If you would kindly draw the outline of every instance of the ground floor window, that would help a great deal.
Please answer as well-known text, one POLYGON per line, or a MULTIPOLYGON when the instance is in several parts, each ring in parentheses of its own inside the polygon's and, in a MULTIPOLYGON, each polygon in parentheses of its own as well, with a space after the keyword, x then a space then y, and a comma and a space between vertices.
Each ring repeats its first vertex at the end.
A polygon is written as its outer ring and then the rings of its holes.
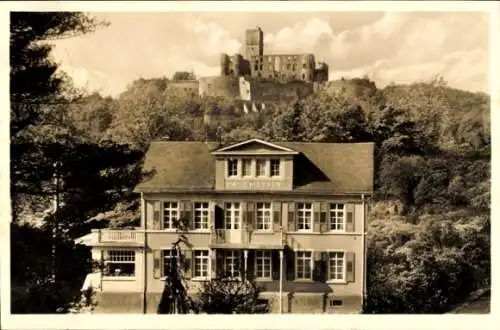
POLYGON ((224 252, 224 273, 225 277, 234 278, 239 278, 240 276, 240 252, 236 250, 229 250, 224 252))
POLYGON ((163 273, 164 275, 169 274, 172 268, 175 264, 177 261, 177 250, 171 249, 169 250, 164 250, 162 251, 163 257, 163 273))
POLYGON ((312 252, 310 251, 297 251, 296 254, 296 279, 305 279, 309 280, 312 279, 312 252))
POLYGON ((269 251, 256 251, 255 254, 255 270, 256 274, 255 274, 257 278, 266 279, 270 279, 271 277, 271 252, 269 251))
POLYGON ((131 250, 110 250, 107 252, 108 256, 106 260, 105 275, 110 276, 135 276, 135 251, 131 250))
POLYGON ((329 255, 329 280, 336 281, 344 281, 345 279, 345 253, 343 252, 330 252, 329 255))
POLYGON ((208 277, 209 261, 209 251, 207 250, 195 250, 194 253, 194 277, 204 278, 208 277))

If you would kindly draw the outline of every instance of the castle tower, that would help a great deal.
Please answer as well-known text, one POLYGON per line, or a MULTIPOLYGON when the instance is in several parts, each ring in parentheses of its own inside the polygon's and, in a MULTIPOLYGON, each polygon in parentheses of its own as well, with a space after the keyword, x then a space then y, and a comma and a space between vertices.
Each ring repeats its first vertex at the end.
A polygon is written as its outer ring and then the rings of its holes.
POLYGON ((258 56, 263 57, 263 31, 258 26, 257 29, 252 29, 246 30, 245 56, 247 60, 251 60, 252 56, 258 56))

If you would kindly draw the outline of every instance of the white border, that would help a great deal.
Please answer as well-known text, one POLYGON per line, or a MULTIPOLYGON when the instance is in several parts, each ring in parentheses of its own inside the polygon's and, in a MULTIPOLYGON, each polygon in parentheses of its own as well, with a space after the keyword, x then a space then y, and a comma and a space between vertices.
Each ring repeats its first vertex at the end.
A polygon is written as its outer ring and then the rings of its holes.
MULTIPOLYGON (((491 68, 490 86, 492 101, 492 128, 497 121, 499 104, 500 68, 500 53, 498 48, 500 27, 499 22, 499 4, 494 1, 405 1, 341 1, 333 3, 326 1, 253 2, 245 1, 234 2, 220 1, 193 2, 189 1, 167 2, 153 2, 149 1, 135 2, 78 2, 74 1, 62 2, 49 1, 45 2, 27 2, 1 2, 0 22, 3 26, 0 58, 4 65, 0 66, 2 75, 0 90, 2 94, 2 110, 0 120, 3 156, 1 164, 0 178, 3 190, 0 211, 3 226, 0 230, 0 241, 3 245, 1 261, 1 316, 2 328, 9 329, 156 329, 170 328, 175 329, 287 329, 317 328, 340 329, 420 329, 424 327, 428 329, 494 329, 499 322, 495 322, 495 317, 498 311, 496 296, 491 297, 491 315, 427 315, 423 316, 397 315, 318 315, 312 316, 291 314, 248 316, 249 315, 223 316, 199 315, 195 316, 171 315, 166 316, 152 315, 145 316, 129 315, 60 315, 9 315, 10 297, 9 285, 10 281, 9 224, 10 204, 8 199, 9 193, 9 178, 8 154, 9 150, 8 119, 9 100, 8 61, 9 11, 14 10, 41 11, 83 11, 110 12, 193 11, 227 12, 234 11, 273 11, 278 12, 345 11, 459 11, 490 12, 491 68)), ((495 256, 498 243, 492 238, 492 274, 499 273, 495 256)), ((492 170, 492 214, 496 213, 497 198, 493 186, 496 179, 496 172, 492 170)), ((495 155, 496 143, 492 144, 492 168, 498 163, 495 155)), ((492 237, 499 226, 492 222, 492 237)), ((495 292, 495 279, 492 279, 492 292, 495 292)), ((492 140, 495 141, 496 132, 492 129, 492 140)))

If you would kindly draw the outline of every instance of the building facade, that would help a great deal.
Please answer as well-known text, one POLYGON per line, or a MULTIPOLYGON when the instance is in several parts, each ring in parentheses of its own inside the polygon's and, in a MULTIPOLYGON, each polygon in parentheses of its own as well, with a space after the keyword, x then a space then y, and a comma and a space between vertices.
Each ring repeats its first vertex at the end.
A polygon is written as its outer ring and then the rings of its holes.
POLYGON ((273 143, 255 139, 223 147, 214 143, 161 141, 152 143, 146 156, 144 168, 153 174, 135 188, 141 195, 141 226, 132 230, 96 230, 86 237, 86 244, 92 246, 93 258, 104 262, 104 271, 94 274, 95 279, 92 284, 99 292, 97 311, 148 313, 156 312, 164 285, 164 272, 174 256, 172 245, 180 236, 175 220, 184 219, 189 226, 181 232, 191 244, 183 248, 183 254, 190 266, 185 274, 188 279, 188 289, 194 293, 203 282, 222 276, 251 279, 263 288, 261 295, 273 313, 361 313, 365 291, 365 231, 368 203, 373 187, 373 143, 346 143, 342 144, 286 142, 273 143))

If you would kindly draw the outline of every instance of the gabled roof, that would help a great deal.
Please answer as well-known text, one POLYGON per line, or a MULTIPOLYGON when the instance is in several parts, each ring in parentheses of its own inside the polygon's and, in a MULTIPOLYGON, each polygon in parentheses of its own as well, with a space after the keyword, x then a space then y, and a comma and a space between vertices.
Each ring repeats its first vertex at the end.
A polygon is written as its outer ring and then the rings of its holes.
POLYGON ((374 143, 320 143, 298 142, 282 142, 272 143, 253 139, 221 148, 217 143, 164 141, 152 142, 145 158, 144 170, 150 173, 149 177, 136 186, 135 192, 160 192, 215 191, 215 160, 221 152, 230 155, 240 148, 244 149, 254 143, 277 151, 274 152, 294 153, 294 187, 292 191, 283 193, 319 193, 338 194, 371 193, 373 189, 374 166, 373 161, 374 143))
POLYGON ((284 155, 294 155, 299 153, 292 149, 258 139, 256 138, 223 147, 212 152, 213 155, 232 155, 253 154, 257 154, 268 153, 284 155))

